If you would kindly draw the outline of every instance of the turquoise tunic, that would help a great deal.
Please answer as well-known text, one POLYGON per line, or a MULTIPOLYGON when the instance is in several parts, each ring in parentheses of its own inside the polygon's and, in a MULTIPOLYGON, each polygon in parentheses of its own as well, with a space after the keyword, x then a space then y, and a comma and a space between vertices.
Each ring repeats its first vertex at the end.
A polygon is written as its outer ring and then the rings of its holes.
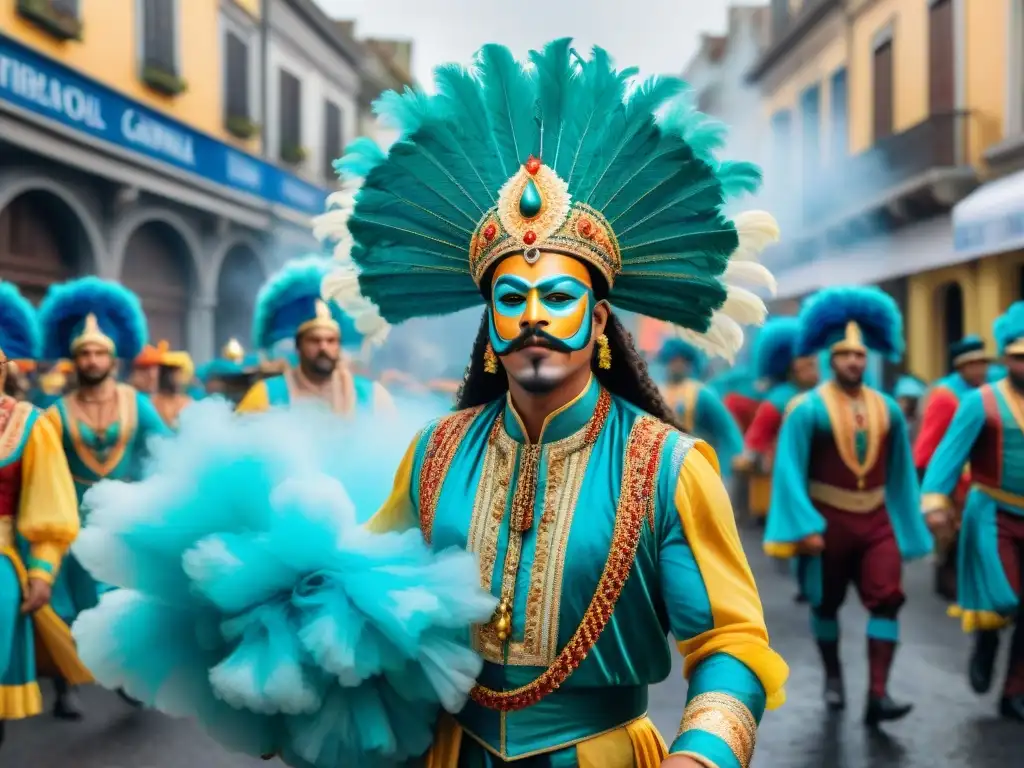
POLYGON ((695 380, 688 380, 680 384, 667 387, 665 391, 666 400, 679 419, 685 430, 711 444, 718 456, 722 477, 731 476, 733 460, 743 452, 743 437, 738 425, 721 398, 713 387, 704 385, 695 380))
MULTIPOLYGON (((801 396, 784 419, 776 450, 772 482, 772 495, 765 535, 766 551, 777 556, 791 556, 794 545, 810 535, 824 533, 826 523, 815 507, 808 490, 812 446, 818 432, 833 433, 839 428, 832 423, 823 393, 825 384, 801 396)), ((920 515, 918 482, 913 463, 906 422, 896 402, 888 395, 877 393, 883 399, 888 425, 887 432, 878 438, 885 440, 885 503, 902 557, 907 560, 923 557, 932 550, 932 538, 920 515)), ((858 460, 863 461, 867 453, 867 434, 861 431, 856 437, 858 460)))
MULTIPOLYGON (((576 766, 575 743, 638 720, 648 712, 648 686, 666 679, 672 665, 669 631, 690 655, 688 701, 704 694, 727 694, 758 722, 766 704, 766 690, 751 668, 785 667, 768 647, 756 592, 739 544, 725 491, 702 445, 605 391, 593 379, 584 394, 548 419, 538 444, 530 444, 514 409, 503 399, 474 410, 456 412, 427 428, 414 445, 408 504, 433 548, 463 547, 479 555, 482 585, 511 607, 511 638, 503 644, 494 622, 474 629, 472 641, 486 662, 478 683, 502 697, 517 689, 535 692, 544 672, 580 648, 578 629, 595 617, 595 595, 612 596, 608 623, 577 669, 538 700, 511 711, 474 698, 457 717, 465 733, 460 766, 487 766, 489 753, 506 760, 550 752, 553 766, 576 766), (692 543, 694 536, 725 528, 739 558, 721 569, 717 545, 692 543), (619 572, 618 555, 629 550, 631 529, 636 548, 630 576, 617 597, 607 574, 619 572), (684 531, 680 498, 703 530, 684 531), (736 658, 757 645, 759 662, 736 658), (722 633, 712 652, 702 642, 722 633), (740 621, 736 608, 753 612, 740 621)), ((688 726, 672 744, 672 752, 699 754, 721 768, 739 768, 740 762, 726 741, 727 734, 688 726)))
MULTIPOLYGON (((97 433, 84 423, 72 417, 68 395, 62 398, 46 413, 59 428, 74 483, 83 526, 88 518, 88 507, 81 504, 86 493, 96 482, 105 479, 133 481, 141 476, 148 440, 154 436, 172 436, 172 432, 165 424, 146 395, 125 384, 118 384, 119 418, 102 433, 97 433)), ((70 624, 80 612, 97 605, 99 594, 105 591, 78 562, 73 554, 68 554, 54 586, 52 603, 59 616, 70 624)))
POLYGON ((965 614, 964 629, 985 628, 985 613, 1009 618, 1017 611, 1018 598, 1006 577, 998 552, 997 511, 1024 516, 1024 425, 1007 397, 1009 383, 1005 381, 969 391, 962 397, 955 416, 928 465, 922 485, 922 506, 927 511, 945 506, 959 481, 965 463, 971 461, 974 484, 967 496, 961 522, 958 557, 958 606, 965 614), (983 456, 971 457, 987 424, 991 429, 990 442, 983 456), (971 614, 982 614, 973 620, 971 614))

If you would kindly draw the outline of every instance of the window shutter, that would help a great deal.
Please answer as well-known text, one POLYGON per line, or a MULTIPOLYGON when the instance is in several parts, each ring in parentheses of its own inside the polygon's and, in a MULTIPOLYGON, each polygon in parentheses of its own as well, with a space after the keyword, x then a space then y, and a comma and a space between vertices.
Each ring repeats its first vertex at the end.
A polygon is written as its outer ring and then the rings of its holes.
POLYGON ((875 142, 892 135, 894 129, 893 44, 890 39, 875 50, 873 64, 874 106, 873 125, 875 142))

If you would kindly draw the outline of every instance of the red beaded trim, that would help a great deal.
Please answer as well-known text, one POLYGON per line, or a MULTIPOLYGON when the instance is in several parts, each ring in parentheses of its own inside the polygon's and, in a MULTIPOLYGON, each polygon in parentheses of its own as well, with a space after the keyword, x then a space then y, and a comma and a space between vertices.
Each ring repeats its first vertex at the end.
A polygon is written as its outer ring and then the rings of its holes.
POLYGON ((609 555, 595 592, 578 628, 552 665, 534 680, 526 685, 507 691, 496 691, 477 684, 469 694, 475 703, 488 709, 506 712, 521 710, 536 703, 561 686, 587 657, 607 625, 632 569, 643 526, 654 497, 662 448, 671 430, 669 426, 651 417, 641 417, 634 425, 627 444, 622 483, 609 555))
POLYGON ((470 425, 484 406, 479 406, 460 411, 440 420, 428 440, 419 480, 419 495, 420 527, 425 540, 429 544, 432 538, 432 532, 437 505, 443 483, 454 456, 470 425))

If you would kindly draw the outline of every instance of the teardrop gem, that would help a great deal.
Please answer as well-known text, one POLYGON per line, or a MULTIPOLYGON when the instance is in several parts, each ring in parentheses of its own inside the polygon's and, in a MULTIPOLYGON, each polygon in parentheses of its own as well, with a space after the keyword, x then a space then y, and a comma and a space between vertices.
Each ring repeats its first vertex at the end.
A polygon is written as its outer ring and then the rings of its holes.
POLYGON ((531 219, 535 217, 540 213, 542 206, 542 199, 538 188, 533 179, 528 179, 519 202, 519 209, 522 216, 527 219, 531 219))

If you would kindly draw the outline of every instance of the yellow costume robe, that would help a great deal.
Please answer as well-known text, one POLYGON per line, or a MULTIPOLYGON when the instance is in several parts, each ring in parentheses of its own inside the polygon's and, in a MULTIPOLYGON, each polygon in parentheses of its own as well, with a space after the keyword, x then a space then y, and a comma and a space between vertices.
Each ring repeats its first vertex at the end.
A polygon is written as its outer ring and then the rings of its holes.
POLYGON ((69 629, 48 604, 29 617, 19 612, 30 577, 53 584, 63 558, 79 531, 79 520, 74 486, 58 433, 36 407, 0 397, 0 581, 0 721, 31 717, 42 712, 42 699, 37 681, 37 669, 57 674, 73 685, 91 682, 91 676, 77 656, 69 629))

